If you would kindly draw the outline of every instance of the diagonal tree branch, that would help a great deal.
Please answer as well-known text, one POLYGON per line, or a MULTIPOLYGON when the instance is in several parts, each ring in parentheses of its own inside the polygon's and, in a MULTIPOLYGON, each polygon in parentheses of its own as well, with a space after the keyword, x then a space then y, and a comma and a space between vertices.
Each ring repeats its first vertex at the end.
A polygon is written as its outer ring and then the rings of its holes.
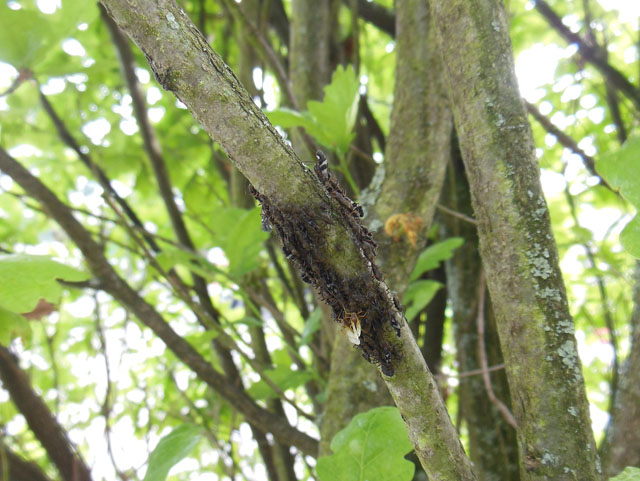
POLYGON ((4 443, 0 441, 0 476, 3 476, 5 472, 8 473, 8 480, 15 481, 52 481, 40 468, 36 463, 28 461, 15 453, 4 443))
POLYGON ((318 179, 331 183, 320 168, 317 179, 306 169, 257 107, 233 74, 197 30, 183 10, 170 0, 103 0, 103 4, 119 26, 137 43, 149 60, 152 70, 164 88, 173 92, 186 105, 210 136, 221 144, 233 162, 254 186, 255 194, 262 204, 264 214, 277 231, 285 247, 302 272, 303 278, 313 284, 346 328, 356 317, 361 327, 358 345, 366 357, 379 365, 388 386, 399 394, 396 401, 400 411, 417 430, 410 429, 410 435, 428 472, 437 473, 442 469, 452 479, 475 479, 440 396, 436 382, 426 368, 424 360, 388 287, 381 279, 381 273, 375 265, 371 237, 339 192, 327 190, 318 179), (434 459, 446 461, 433 466, 434 459))
POLYGON ((47 210, 51 216, 62 228, 81 251, 94 275, 100 280, 105 291, 126 306, 172 350, 177 357, 194 371, 202 381, 206 383, 228 401, 251 422, 265 432, 271 432, 280 443, 297 447, 303 452, 314 456, 317 451, 317 441, 292 427, 280 417, 260 407, 243 391, 231 383, 211 366, 192 346, 175 332, 156 310, 126 283, 109 264, 98 245, 84 228, 73 216, 69 208, 62 203, 48 188, 0 147, 0 170, 7 174, 31 196, 39 201, 47 210))
POLYGON ((566 41, 577 45, 581 54, 585 60, 589 61, 606 79, 608 84, 611 85, 621 92, 633 102, 637 109, 640 109, 640 89, 636 88, 620 71, 607 62, 607 54, 605 50, 598 45, 592 45, 583 40, 581 36, 573 32, 563 23, 561 19, 544 0, 536 0, 535 6, 538 11, 547 21, 566 41))
POLYGON ((0 345, 0 377, 3 387, 8 391, 13 402, 25 418, 29 426, 46 451, 50 459, 56 465, 64 481, 91 481, 91 475, 89 469, 69 440, 66 432, 41 398, 33 389, 26 375, 18 365, 14 355, 5 347, 0 345))

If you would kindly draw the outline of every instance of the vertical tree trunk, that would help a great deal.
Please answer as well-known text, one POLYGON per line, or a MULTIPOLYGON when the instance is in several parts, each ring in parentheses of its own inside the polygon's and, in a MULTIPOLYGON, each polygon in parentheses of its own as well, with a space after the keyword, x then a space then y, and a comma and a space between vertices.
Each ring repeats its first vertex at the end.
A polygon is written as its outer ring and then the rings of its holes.
MULTIPOLYGON (((519 481, 518 449, 515 429, 509 425, 489 398, 481 375, 460 377, 459 391, 460 413, 466 424, 469 435, 469 454, 480 480, 487 481, 519 481)), ((461 374, 477 371, 481 368, 478 356, 478 338, 477 325, 478 291, 473 287, 479 280, 482 267, 478 249, 477 228, 470 223, 446 214, 442 216, 441 227, 445 237, 464 237, 464 244, 456 250, 453 258, 446 262, 447 284, 453 315, 455 330, 458 369, 461 374)), ((471 216, 472 212, 470 194, 459 152, 455 153, 447 175, 446 187, 443 191, 443 200, 450 209, 471 216)), ((489 366, 495 366, 503 362, 494 320, 488 304, 485 313, 487 357, 489 366)), ((491 372, 492 387, 497 397, 511 406, 505 371, 491 372)))
MULTIPOLYGON (((421 219, 423 229, 417 234, 426 234, 432 221, 436 203, 441 189, 445 166, 448 161, 452 120, 441 72, 440 58, 435 49, 435 32, 431 27, 427 5, 424 0, 398 2, 396 18, 396 84, 392 117, 384 164, 380 167, 372 184, 362 196, 362 202, 367 208, 367 222, 379 245, 378 260, 384 271, 386 280, 401 298, 407 286, 408 279, 425 238, 419 235, 417 246, 412 246, 405 238, 395 243, 384 231, 384 223, 391 215, 411 213, 421 219)), ((327 405, 327 412, 322 429, 321 452, 327 449, 332 437, 357 413, 373 407, 392 402, 376 369, 361 360, 360 355, 342 335, 335 342, 327 405)))
POLYGON ((608 427, 602 451, 604 470, 607 477, 616 475, 627 466, 633 466, 640 467, 640 263, 637 262, 635 271, 634 308, 630 321, 631 327, 631 350, 621 369, 619 380, 619 388, 610 423, 608 427))
POLYGON ((523 479, 590 480, 600 479, 598 462, 575 338, 546 205, 541 189, 532 136, 516 82, 508 26, 501 3, 497 0, 483 0, 471 3, 466 0, 431 0, 436 22, 440 31, 441 50, 448 75, 456 128, 466 169, 468 173, 480 242, 480 249, 495 312, 502 349, 505 359, 515 417, 517 421, 523 479))

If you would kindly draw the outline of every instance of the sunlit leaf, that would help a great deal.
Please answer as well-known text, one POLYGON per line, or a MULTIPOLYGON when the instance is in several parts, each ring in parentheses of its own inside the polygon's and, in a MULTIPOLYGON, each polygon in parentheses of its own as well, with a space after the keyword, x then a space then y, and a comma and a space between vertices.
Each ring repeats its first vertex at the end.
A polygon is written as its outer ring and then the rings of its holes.
POLYGON ((37 306, 39 299, 44 299, 54 304, 58 302, 62 291, 62 285, 56 280, 60 279, 68 281, 81 281, 89 279, 89 275, 72 267, 57 262, 46 256, 37 256, 22 254, 13 254, 9 255, 0 255, 0 305, 9 311, 18 312, 30 312, 37 306))
POLYGON ((426 307, 438 291, 443 285, 439 282, 432 280, 419 280, 410 283, 404 295, 402 300, 405 305, 405 315, 408 320, 412 319, 422 310, 426 307))
POLYGON ((640 481, 640 468, 634 467, 626 467, 621 473, 616 476, 608 479, 610 481, 640 481))
POLYGON ((169 434, 162 438, 150 456, 147 471, 143 481, 164 481, 170 469, 190 453, 191 453, 201 439, 200 428, 192 425, 184 424, 172 430, 169 434))
POLYGON ((332 455, 319 457, 316 469, 320 481, 361 481, 365 480, 386 481, 408 481, 412 479, 415 469, 414 465, 403 457, 414 448, 408 438, 406 427, 397 409, 393 407, 379 407, 365 413, 356 415, 346 428, 336 434, 331 443, 332 455))
POLYGON ((16 313, 10 311, 0 306, 0 344, 8 345, 15 337, 28 337, 30 333, 30 327, 28 321, 22 316, 16 313))
POLYGON ((454 250, 463 244, 464 240, 458 237, 453 237, 430 246, 420 254, 410 278, 412 281, 418 278, 425 272, 437 268, 439 263, 452 257, 454 250))
MULTIPOLYGON (((640 211, 640 137, 629 138, 618 150, 602 155, 596 162, 596 169, 605 180, 636 208, 636 211, 640 211)), ((621 242, 624 248, 633 256, 640 258, 640 222, 636 216, 626 227, 621 234, 621 242)))

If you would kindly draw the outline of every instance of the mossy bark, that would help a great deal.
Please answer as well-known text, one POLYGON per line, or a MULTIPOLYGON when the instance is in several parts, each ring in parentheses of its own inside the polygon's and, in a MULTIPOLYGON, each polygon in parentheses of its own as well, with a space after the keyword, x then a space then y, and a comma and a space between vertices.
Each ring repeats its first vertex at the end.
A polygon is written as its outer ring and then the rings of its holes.
POLYGON ((448 78, 456 128, 471 188, 472 199, 477 221, 481 254, 494 309, 509 382, 514 413, 518 426, 522 480, 593 480, 601 478, 575 338, 546 205, 541 187, 531 131, 516 81, 508 25, 500 1, 432 0, 434 14, 440 33, 440 45, 448 78))
POLYGON ((382 281, 373 260, 368 232, 335 191, 331 194, 302 164, 253 102, 232 72, 211 49, 184 12, 171 0, 101 0, 122 29, 127 32, 144 52, 156 77, 165 88, 172 91, 188 108, 212 138, 219 142, 239 169, 255 187, 254 194, 262 204, 264 214, 278 232, 285 247, 293 257, 302 273, 317 289, 339 318, 347 312, 359 316, 362 329, 359 348, 386 373, 385 380, 408 427, 409 436, 428 475, 433 479, 450 480, 471 480, 475 478, 435 383, 386 283, 382 281))
POLYGON ((634 307, 630 322, 631 326, 631 347, 629 355, 623 364, 619 379, 619 388, 610 423, 608 427, 602 451, 604 471, 607 477, 615 476, 627 466, 640 467, 640 261, 635 269, 634 307))
MULTIPOLYGON (((459 414, 465 421, 469 439, 469 455, 474 465, 478 478, 483 481, 516 481, 520 479, 516 433, 489 398, 481 374, 459 378, 459 414)), ((453 257, 446 262, 447 285, 453 316, 458 366, 458 371, 462 374, 480 370, 477 323, 478 291, 475 287, 480 280, 481 268, 476 227, 470 223, 449 215, 443 215, 440 225, 444 237, 462 237, 465 243, 456 250, 453 257)), ((462 162, 456 147, 455 158, 448 170, 442 200, 446 206, 465 215, 472 216, 471 200, 462 162)), ((495 322, 488 302, 484 314, 486 351, 488 366, 495 366, 503 363, 495 322)), ((490 373, 491 384, 497 398, 510 407, 510 398, 506 376, 503 370, 490 373)))
MULTIPOLYGON (((384 164, 379 168, 376 179, 362 196, 362 201, 367 209, 367 222, 380 247, 377 261, 383 268, 386 281, 401 298, 406 288, 409 276, 433 218, 435 208, 442 184, 445 166, 449 157, 452 120, 441 72, 440 58, 435 49, 436 40, 425 1, 411 0, 398 3, 396 11, 396 84, 392 117, 384 164), (413 214, 422 221, 415 247, 410 243, 405 234, 395 241, 384 232, 384 223, 394 214, 413 214)), ((329 386, 329 397, 322 429, 321 452, 326 452, 333 435, 347 424, 355 414, 391 401, 377 371, 360 359, 360 355, 342 335, 336 340, 329 386)))

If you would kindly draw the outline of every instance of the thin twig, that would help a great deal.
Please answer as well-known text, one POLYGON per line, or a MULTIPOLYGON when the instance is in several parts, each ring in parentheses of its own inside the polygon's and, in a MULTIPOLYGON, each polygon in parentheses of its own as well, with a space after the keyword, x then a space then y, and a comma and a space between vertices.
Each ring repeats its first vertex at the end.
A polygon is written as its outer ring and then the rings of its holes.
POLYGON ((490 377, 484 338, 485 332, 484 317, 485 297, 486 289, 484 271, 481 271, 478 282, 478 295, 477 318, 478 350, 478 356, 481 367, 483 380, 487 394, 490 400, 497 408, 503 416, 506 421, 515 429, 517 429, 517 424, 515 419, 507 406, 500 400, 496 396, 493 390, 490 377))
POLYGON ((437 209, 448 214, 452 216, 460 219, 473 225, 477 225, 477 221, 471 217, 451 209, 441 204, 437 204, 437 209))

